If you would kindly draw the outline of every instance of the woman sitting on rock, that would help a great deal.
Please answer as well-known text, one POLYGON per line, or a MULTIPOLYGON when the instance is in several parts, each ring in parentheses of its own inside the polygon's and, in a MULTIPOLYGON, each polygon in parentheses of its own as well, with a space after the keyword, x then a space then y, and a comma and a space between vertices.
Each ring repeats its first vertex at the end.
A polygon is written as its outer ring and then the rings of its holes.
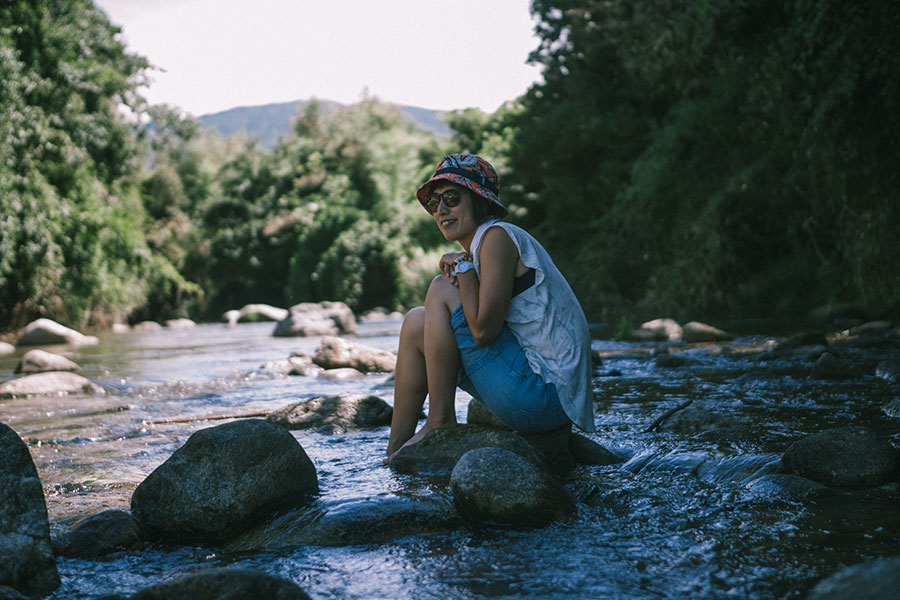
POLYGON ((594 431, 592 404, 590 342, 586 318, 576 296, 543 247, 523 229, 501 220, 508 212, 499 200, 499 179, 493 167, 479 156, 463 153, 443 157, 434 175, 415 194, 434 219, 445 239, 458 242, 463 250, 442 255, 439 265, 441 273, 430 283, 424 307, 413 308, 406 316, 401 329, 395 375, 394 408, 386 464, 401 447, 420 441, 428 431, 456 421, 455 398, 457 386, 484 402, 497 418, 516 431, 535 432, 552 430, 573 423, 587 431, 594 431), (430 403, 424 427, 414 432, 427 394, 430 403))

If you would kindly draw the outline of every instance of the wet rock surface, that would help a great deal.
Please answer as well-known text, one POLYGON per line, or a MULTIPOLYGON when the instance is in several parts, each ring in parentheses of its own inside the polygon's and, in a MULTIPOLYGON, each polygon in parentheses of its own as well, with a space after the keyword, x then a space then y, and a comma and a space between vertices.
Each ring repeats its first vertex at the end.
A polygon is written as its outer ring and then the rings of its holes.
POLYGON ((785 452, 782 461, 785 472, 803 476, 826 485, 841 487, 867 487, 876 486, 896 479, 900 468, 900 452, 888 441, 866 427, 856 426, 845 426, 816 433, 793 443, 785 452))
POLYGON ((350 429, 367 428, 389 425, 393 411, 392 407, 380 397, 363 394, 343 394, 341 395, 323 396, 307 399, 280 409, 268 415, 266 419, 288 429, 313 429, 320 433, 341 433, 350 429))
POLYGON ((379 544, 410 535, 444 533, 460 528, 463 523, 450 498, 443 495, 432 493, 418 493, 402 496, 385 494, 371 497, 354 498, 329 502, 320 502, 308 508, 286 514, 240 537, 227 546, 231 550, 247 551, 256 549, 310 546, 343 546, 361 544, 379 544))
POLYGON ((485 447, 466 452, 454 466, 450 479, 450 487, 465 514, 480 521, 513 525, 541 526, 555 520, 563 519, 575 511, 575 506, 561 484, 532 462, 518 454, 501 448, 485 447))
POLYGON ((80 369, 79 365, 73 361, 63 356, 38 349, 32 349, 25 353, 22 357, 14 372, 17 373, 35 373, 53 371, 76 371, 80 369))
POLYGON ((307 503, 318 491, 317 475, 314 466, 300 445, 283 427, 262 420, 246 419, 198 431, 180 448, 138 486, 131 499, 131 508, 146 538, 185 543, 215 543, 224 541, 276 511, 288 509, 307 503))
POLYGON ((419 443, 402 448, 389 464, 396 472, 436 476, 449 476, 459 459, 467 452, 474 449, 486 447, 498 447, 517 453, 540 468, 546 468, 546 463, 538 451, 521 436, 515 432, 494 430, 482 426, 463 424, 451 424, 429 431, 419 443))
POLYGON ((54 372, 36 373, 19 377, 0 384, 0 399, 31 396, 62 395, 72 394, 105 395, 105 390, 84 377, 71 372, 53 371, 54 372))
POLYGON ((373 372, 393 372, 396 362, 396 356, 391 352, 333 336, 324 336, 312 359, 315 364, 325 369, 351 368, 364 373, 373 372))
POLYGON ((131 513, 123 510, 108 510, 86 518, 75 527, 54 540, 54 548, 58 556, 93 558, 121 551, 135 550, 143 546, 140 525, 131 513))
POLYGON ((129 597, 128 600, 232 600, 247 599, 286 600, 310 600, 309 595, 301 588, 289 580, 253 570, 245 569, 223 568, 185 576, 174 581, 162 583, 145 589, 129 597))
POLYGON ((300 303, 289 308, 288 315, 279 321, 273 333, 274 337, 283 337, 332 336, 340 334, 354 333, 356 329, 356 318, 351 309, 344 302, 335 302, 326 301, 317 303, 300 303))
POLYGON ((75 330, 49 319, 41 318, 32 322, 25 327, 17 341, 18 346, 54 345, 59 344, 69 344, 79 346, 98 344, 98 338, 91 336, 87 336, 75 330))
POLYGON ((52 550, 47 509, 41 484, 34 464, 27 448, 17 434, 7 425, 0 423, 0 525, 0 586, 6 586, 24 595, 38 597, 46 595, 60 585, 60 579, 52 550))
POLYGON ((885 600, 900 597, 900 557, 871 561, 846 567, 821 581, 814 587, 808 596, 808 600, 885 600))

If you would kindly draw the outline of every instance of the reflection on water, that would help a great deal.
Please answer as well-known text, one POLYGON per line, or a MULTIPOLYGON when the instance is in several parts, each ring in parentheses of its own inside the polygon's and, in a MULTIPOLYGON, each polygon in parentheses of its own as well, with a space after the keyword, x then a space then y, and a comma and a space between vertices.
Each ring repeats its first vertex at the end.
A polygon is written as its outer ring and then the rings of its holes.
MULTIPOLYGON (((50 598, 90 598, 109 593, 129 594, 157 582, 208 567, 230 565, 255 568, 294 580, 314 598, 804 598, 814 582, 845 564, 896 554, 900 523, 893 489, 834 492, 805 503, 750 492, 746 484, 762 475, 776 472, 782 451, 794 440, 825 427, 850 423, 866 424, 886 435, 897 435, 900 427, 879 410, 898 393, 897 387, 869 375, 842 382, 809 380, 809 363, 755 360, 766 338, 746 337, 726 346, 699 346, 688 351, 690 366, 670 369, 656 367, 648 344, 596 341, 593 348, 604 357, 594 379, 598 433, 591 437, 626 458, 621 466, 576 468, 564 482, 579 507, 573 519, 537 530, 498 530, 466 527, 453 533, 414 536, 386 543, 330 548, 308 546, 247 552, 150 546, 138 552, 96 560, 59 559, 63 585, 50 598), (742 436, 714 436, 644 431, 663 412, 691 399, 723 423, 739 424, 742 436)), ((0 401, 2 417, 28 444, 43 482, 53 532, 63 531, 82 517, 110 508, 128 508, 133 488, 197 430, 238 417, 263 414, 308 396, 361 391, 393 401, 383 374, 348 383, 286 376, 261 368, 265 363, 286 358, 294 350, 314 352, 319 338, 273 338, 270 322, 236 326, 204 325, 193 329, 103 336, 99 345, 82 349, 54 348, 82 364, 84 374, 109 392, 101 397, 57 397, 0 401)), ((293 432, 316 465, 322 494, 317 508, 351 505, 359 498, 426 491, 431 483, 395 474, 379 465, 389 436, 387 427, 338 435, 293 432)), ((358 334, 363 343, 395 351, 399 322, 363 324, 358 334)), ((10 378, 19 354, 0 358, 0 378, 10 378)), ((458 418, 464 422, 468 395, 457 395, 458 418)))

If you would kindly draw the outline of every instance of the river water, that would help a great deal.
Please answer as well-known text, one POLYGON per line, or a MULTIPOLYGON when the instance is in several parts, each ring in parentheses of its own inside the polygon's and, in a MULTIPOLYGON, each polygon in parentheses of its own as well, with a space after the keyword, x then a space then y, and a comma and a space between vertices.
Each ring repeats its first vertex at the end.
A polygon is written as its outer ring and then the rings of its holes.
MULTIPOLYGON (((873 376, 876 361, 898 354, 895 346, 843 349, 860 367, 860 376, 839 382, 810 379, 811 363, 801 359, 759 360, 759 352, 776 337, 746 335, 726 344, 676 345, 671 350, 691 359, 689 366, 658 368, 650 354, 655 344, 598 340, 592 346, 603 358, 594 376, 597 433, 588 436, 625 458, 621 465, 577 467, 564 481, 579 510, 570 520, 539 529, 465 528, 454 533, 411 536, 386 543, 340 547, 302 547, 236 554, 214 548, 147 546, 141 550, 94 560, 58 558, 62 584, 51 599, 91 598, 110 593, 127 595, 158 582, 211 567, 238 565, 292 579, 315 599, 482 598, 638 599, 651 598, 804 598, 815 582, 842 567, 871 558, 900 555, 900 516, 897 486, 858 491, 836 491, 806 502, 760 491, 750 482, 777 469, 781 454, 792 441, 830 426, 864 424, 898 441, 900 421, 887 416, 881 408, 900 394, 899 386, 873 376), (738 426, 739 435, 711 436, 645 430, 661 414, 687 400, 738 426)), ((85 516, 111 508, 128 509, 132 490, 196 430, 226 422, 228 417, 260 414, 317 395, 364 392, 392 401, 392 389, 383 374, 348 382, 284 375, 263 368, 264 363, 287 358, 295 349, 313 353, 320 338, 272 338, 273 323, 254 323, 232 327, 212 323, 191 329, 102 335, 98 345, 85 348, 48 348, 76 359, 84 375, 107 390, 106 396, 74 396, 0 401, 0 417, 27 442, 43 483, 53 534, 63 532, 85 516)), ((323 506, 433 485, 381 466, 388 427, 331 435, 300 431, 293 433, 317 467, 323 506)), ((396 351, 399 321, 361 323, 356 342, 396 351)), ((10 379, 21 351, 0 359, 0 380, 10 379)), ((468 395, 457 395, 458 418, 464 423, 468 395)))

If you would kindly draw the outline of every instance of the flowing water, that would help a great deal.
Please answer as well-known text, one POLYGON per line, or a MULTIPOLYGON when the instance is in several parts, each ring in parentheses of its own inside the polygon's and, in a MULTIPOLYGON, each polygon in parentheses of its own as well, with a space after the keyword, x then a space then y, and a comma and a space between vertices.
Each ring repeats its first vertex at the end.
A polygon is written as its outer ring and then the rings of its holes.
MULTIPOLYGON (((411 536, 386 543, 337 547, 301 547, 239 553, 220 549, 147 545, 144 549, 95 560, 58 558, 62 584, 50 599, 91 598, 110 593, 127 595, 159 582, 211 567, 238 565, 293 579, 315 599, 490 598, 642 599, 647 598, 804 598, 815 582, 842 567, 871 558, 900 555, 900 519, 897 486, 858 491, 837 491, 803 502, 755 489, 749 482, 777 470, 781 454, 792 441, 826 427, 862 423, 897 441, 900 424, 880 409, 900 393, 897 385, 872 376, 874 363, 897 352, 896 347, 847 349, 863 373, 851 380, 822 381, 809 378, 811 364, 802 360, 760 361, 758 353, 769 338, 749 334, 725 345, 674 346, 692 364, 676 368, 657 368, 650 353, 654 344, 596 340, 593 348, 604 358, 594 377, 598 432, 589 436, 626 459, 616 466, 577 467, 564 481, 579 510, 570 520, 538 529, 502 529, 471 526, 452 533, 411 536), (688 400, 739 427, 740 435, 722 436, 645 432, 658 416, 688 400)), ((348 383, 280 375, 261 366, 288 357, 293 350, 315 351, 320 338, 273 338, 271 322, 234 326, 208 324, 191 329, 105 335, 93 348, 47 348, 68 355, 82 365, 82 374, 106 388, 107 395, 0 400, 0 417, 27 442, 42 480, 53 534, 65 531, 81 518, 111 508, 128 509, 132 490, 196 430, 226 422, 228 417, 259 415, 308 397, 349 392, 371 393, 391 403, 393 391, 383 374, 348 383)), ((330 435, 301 431, 293 432, 317 467, 322 506, 435 485, 380 466, 389 431, 387 427, 330 435)), ((396 351, 399 321, 361 324, 357 342, 396 351)), ((0 359, 0 380, 10 378, 21 351, 0 359)), ((457 395, 458 418, 464 423, 468 395, 457 395)))

